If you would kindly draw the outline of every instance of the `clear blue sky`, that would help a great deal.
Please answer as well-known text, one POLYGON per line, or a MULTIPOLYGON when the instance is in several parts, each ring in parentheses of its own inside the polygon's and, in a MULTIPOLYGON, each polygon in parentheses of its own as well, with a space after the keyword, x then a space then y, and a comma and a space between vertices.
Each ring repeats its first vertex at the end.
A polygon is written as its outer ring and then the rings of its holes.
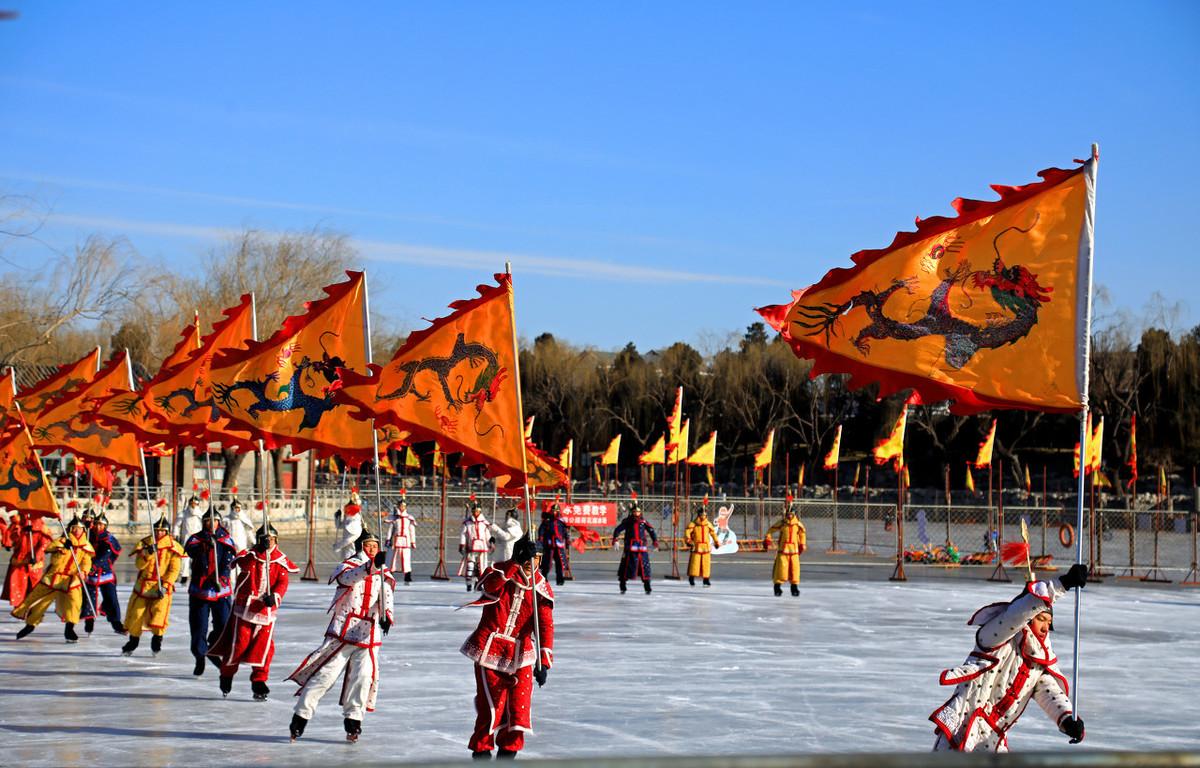
MULTIPOLYGON (((93 231, 125 233, 144 256, 186 271, 227 229, 331 227, 355 237, 372 280, 372 302, 406 328, 435 315, 513 260, 520 330, 608 349, 633 340, 642 350, 741 329, 757 319, 752 306, 783 301, 861 248, 880 247, 919 216, 947 214, 953 196, 989 197, 988 183, 1029 183, 1037 170, 1086 156, 1092 141, 1101 142, 1096 274, 1118 305, 1139 310, 1156 290, 1172 301, 1190 301, 1200 273, 1193 239, 1200 118, 1200 4, 1192 2, 982 3, 457 3, 449 4, 8 2, 21 16, 0 24, 0 190, 37 193, 54 208, 41 237, 60 248, 93 231)), ((5 254, 24 268, 37 269, 46 255, 28 246, 5 254)), ((1200 322, 1190 307, 1180 326, 1200 322)))

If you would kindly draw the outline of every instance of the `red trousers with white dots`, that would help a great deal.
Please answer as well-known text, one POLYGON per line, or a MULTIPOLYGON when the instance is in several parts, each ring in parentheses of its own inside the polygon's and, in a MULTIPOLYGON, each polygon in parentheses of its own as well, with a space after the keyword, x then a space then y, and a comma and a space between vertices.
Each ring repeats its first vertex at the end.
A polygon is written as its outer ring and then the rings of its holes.
POLYGON ((524 733, 531 730, 531 696, 533 687, 532 666, 523 667, 513 676, 474 664, 476 686, 475 707, 477 715, 474 731, 467 746, 473 751, 489 751, 494 748, 515 752, 521 750, 524 744, 524 733))

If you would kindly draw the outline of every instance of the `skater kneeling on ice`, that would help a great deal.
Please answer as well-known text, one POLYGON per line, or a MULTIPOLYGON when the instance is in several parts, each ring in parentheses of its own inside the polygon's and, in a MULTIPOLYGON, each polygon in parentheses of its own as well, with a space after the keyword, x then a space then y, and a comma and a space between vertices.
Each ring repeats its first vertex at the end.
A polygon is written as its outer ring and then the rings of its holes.
POLYGON ((360 734, 364 712, 374 712, 379 680, 378 651, 393 622, 393 603, 395 580, 386 564, 387 554, 381 550, 380 541, 374 533, 365 530, 356 541, 356 553, 341 564, 329 580, 338 586, 329 610, 332 614, 322 645, 307 656, 288 678, 301 686, 289 729, 293 740, 302 735, 321 698, 338 679, 342 678, 340 704, 343 709, 344 725, 348 741, 356 742, 360 734))
POLYGON ((790 495, 786 500, 783 519, 777 522, 768 529, 766 538, 769 546, 773 534, 778 534, 778 539, 776 543, 777 551, 773 569, 773 589, 776 596, 782 595, 782 584, 789 581, 792 596, 799 596, 800 564, 800 557, 806 549, 806 531, 804 525, 798 520, 790 495))
POLYGON ((17 640, 27 636, 40 624, 48 608, 54 602, 56 612, 65 623, 64 635, 68 643, 77 642, 78 637, 74 629, 80 618, 84 596, 83 574, 89 572, 95 552, 88 539, 86 529, 78 518, 72 518, 66 529, 66 535, 54 541, 46 550, 50 555, 50 561, 41 579, 33 589, 11 613, 15 618, 25 621, 25 625, 17 634, 17 640))
POLYGON ((1059 579, 1029 582, 1021 594, 1008 603, 993 603, 978 610, 967 623, 977 627, 974 649, 962 665, 941 672, 941 685, 957 685, 954 695, 929 716, 936 729, 935 751, 1008 751, 1006 732, 1015 724, 1032 697, 1074 744, 1084 740, 1084 724, 1072 711, 1067 681, 1060 671, 1048 637, 1053 625, 1053 602, 1072 588, 1083 588, 1087 579, 1087 567, 1076 563, 1059 579))
POLYGON ((134 553, 136 566, 138 571, 126 613, 126 628, 130 637, 121 650, 124 655, 131 655, 140 643, 140 635, 148 628, 151 633, 151 651, 159 654, 168 624, 175 584, 180 574, 184 552, 182 546, 171 536, 169 524, 164 516, 153 525, 153 535, 142 539, 134 553))
POLYGON ((234 591, 234 603, 230 617, 216 642, 209 649, 207 655, 219 668, 219 688, 226 697, 232 689, 232 680, 242 663, 248 664, 252 669, 250 676, 254 700, 266 701, 269 691, 267 682, 274 651, 274 632, 278 607, 288 588, 291 573, 296 573, 300 570, 277 546, 277 531, 268 524, 258 529, 254 547, 238 556, 234 562, 240 573, 234 591))
POLYGON ((468 747, 476 759, 488 759, 492 748, 498 748, 497 758, 512 758, 523 748, 525 732, 532 733, 531 700, 534 679, 541 686, 545 684, 553 656, 553 594, 549 585, 538 569, 540 552, 526 535, 515 543, 512 560, 497 562, 483 573, 479 586, 484 595, 468 605, 484 608, 478 626, 462 645, 461 652, 474 661, 476 722, 468 747))

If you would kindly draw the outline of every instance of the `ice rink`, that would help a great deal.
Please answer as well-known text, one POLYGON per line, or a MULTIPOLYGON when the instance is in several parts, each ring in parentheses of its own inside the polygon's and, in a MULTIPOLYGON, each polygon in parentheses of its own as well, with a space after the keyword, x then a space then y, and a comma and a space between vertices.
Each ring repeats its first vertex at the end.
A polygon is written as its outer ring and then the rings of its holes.
MULTIPOLYGON (((1020 587, 976 581, 814 581, 803 584, 800 598, 774 597, 766 581, 718 580, 711 590, 658 579, 649 597, 638 588, 621 597, 612 581, 580 580, 557 590, 555 668, 534 699, 534 731, 523 754, 530 757, 768 753, 923 751, 933 744, 928 714, 950 694, 936 683, 940 669, 960 663, 973 644, 966 621, 977 606, 1013 596, 1020 587)), ((229 699, 221 699, 213 667, 199 680, 191 675, 185 596, 176 600, 163 654, 151 657, 147 637, 131 659, 120 656, 121 639, 103 624, 77 645, 64 644, 59 621, 52 617, 23 642, 12 639, 20 624, 6 614, 0 626, 0 727, 7 765, 215 765, 463 758, 473 720, 471 663, 457 651, 478 618, 477 609, 453 610, 468 599, 462 583, 421 580, 397 590, 398 625, 384 644, 378 712, 368 716, 358 745, 345 744, 335 686, 300 742, 290 744, 286 733, 296 686, 282 680, 322 638, 330 587, 295 581, 282 606, 269 702, 253 702, 244 669, 229 699)), ((1103 585, 1085 590, 1080 711, 1088 726, 1085 744, 1071 748, 1034 703, 1010 735, 1013 750, 1200 749, 1195 689, 1200 677, 1200 593, 1180 589, 1103 585)), ((1054 645, 1070 677, 1072 619, 1070 598, 1059 607, 1054 645)))

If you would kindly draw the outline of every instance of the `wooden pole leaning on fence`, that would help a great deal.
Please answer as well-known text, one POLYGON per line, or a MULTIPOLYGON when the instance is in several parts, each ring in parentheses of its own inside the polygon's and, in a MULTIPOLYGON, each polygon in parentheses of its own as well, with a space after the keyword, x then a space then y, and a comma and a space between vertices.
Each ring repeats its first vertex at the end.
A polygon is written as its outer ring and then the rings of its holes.
POLYGON ((869 545, 868 540, 869 510, 870 480, 870 462, 868 461, 865 466, 863 517, 863 539, 859 550, 856 554, 863 556, 874 556, 875 554, 869 545))
POLYGON ((1162 520, 1162 515, 1165 510, 1161 507, 1170 506, 1169 501, 1170 497, 1169 478, 1164 495, 1160 495, 1159 509, 1151 512, 1150 517, 1153 539, 1153 553, 1152 566, 1141 579, 1142 582, 1163 583, 1170 583, 1170 579, 1166 578, 1159 567, 1159 530, 1162 520))
POLYGON ((1181 581, 1179 585, 1193 587, 1200 586, 1200 570, 1198 570, 1198 528, 1200 528, 1200 513, 1193 511, 1190 516, 1191 520, 1191 534, 1192 552, 1190 569, 1181 581))
MULTIPOLYGON (((672 512, 671 562, 671 573, 663 578, 678 581, 680 577, 678 566, 678 529, 680 498, 679 462, 675 461, 675 479, 672 512)), ((676 450, 677 459, 679 449, 677 445, 676 450)), ((667 471, 664 464, 664 476, 667 471)))
POLYGON ((834 466, 833 473, 832 498, 833 504, 833 513, 831 531, 831 546, 826 550, 826 554, 845 554, 845 550, 838 547, 838 527, 839 507, 838 490, 839 472, 840 464, 834 466))
POLYGON ((889 581, 907 581, 904 569, 904 540, 903 527, 905 506, 904 502, 905 488, 903 466, 897 470, 898 482, 898 490, 896 510, 896 567, 889 581))
POLYGON ((1003 481, 1003 465, 1002 460, 998 460, 999 467, 998 478, 998 488, 996 513, 997 529, 997 564, 988 580, 994 582, 1002 582, 1009 583, 1013 580, 1008 576, 1001 553, 1003 547, 1004 535, 1003 481))
POLYGON ((306 581, 317 581, 314 552, 315 540, 315 486, 316 464, 315 451, 310 449, 309 454, 309 489, 307 505, 307 562, 301 580, 306 581))
POLYGON ((438 546, 438 561, 434 571, 430 576, 431 580, 449 581, 445 565, 445 523, 447 499, 446 487, 447 483, 446 465, 445 456, 442 455, 439 525, 438 546))

